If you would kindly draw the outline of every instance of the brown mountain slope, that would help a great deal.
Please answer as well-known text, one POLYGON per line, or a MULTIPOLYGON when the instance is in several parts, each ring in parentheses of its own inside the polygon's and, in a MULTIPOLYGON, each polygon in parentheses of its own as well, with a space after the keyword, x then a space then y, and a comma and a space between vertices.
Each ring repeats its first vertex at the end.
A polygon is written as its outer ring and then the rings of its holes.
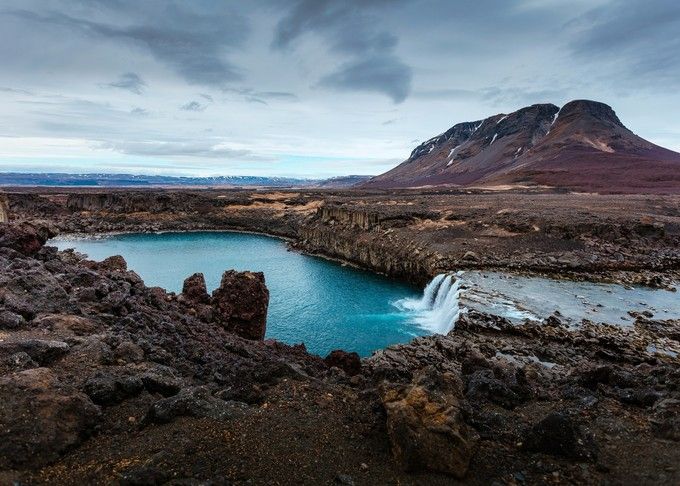
POLYGON ((379 188, 414 187, 435 185, 476 186, 515 185, 543 185, 580 190, 607 192, 680 192, 680 154, 655 145, 637 136, 624 126, 610 107, 602 103, 577 99, 560 108, 551 104, 532 105, 507 115, 497 115, 481 121, 460 124, 418 146, 406 161, 393 169, 368 181, 362 187, 379 188))

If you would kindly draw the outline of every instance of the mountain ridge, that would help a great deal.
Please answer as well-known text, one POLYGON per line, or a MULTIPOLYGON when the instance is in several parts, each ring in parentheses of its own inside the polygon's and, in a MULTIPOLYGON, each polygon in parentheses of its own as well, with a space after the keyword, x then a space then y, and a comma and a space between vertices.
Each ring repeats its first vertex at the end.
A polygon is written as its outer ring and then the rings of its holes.
POLYGON ((459 123, 416 147, 402 164, 364 183, 361 187, 379 189, 432 186, 547 186, 586 191, 607 192, 680 192, 680 154, 656 145, 636 135, 624 125, 609 105, 591 100, 573 100, 560 107, 550 103, 530 105, 508 114, 501 113, 481 120, 459 123))

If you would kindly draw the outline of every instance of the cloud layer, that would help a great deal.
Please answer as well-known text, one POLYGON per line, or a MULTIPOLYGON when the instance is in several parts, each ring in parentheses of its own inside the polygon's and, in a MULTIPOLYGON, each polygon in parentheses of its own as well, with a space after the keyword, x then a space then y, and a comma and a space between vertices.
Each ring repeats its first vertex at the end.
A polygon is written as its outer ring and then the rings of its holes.
POLYGON ((594 98, 612 105, 629 128, 655 142, 680 151, 680 55, 680 4, 670 0, 518 0, 506 3, 495 0, 265 0, 259 3, 229 0, 4 0, 0 8, 0 105, 4 121, 0 126, 0 169, 83 170, 163 171, 191 174, 265 174, 317 176, 381 172, 405 158, 416 143, 459 123, 541 102, 560 104, 575 98, 594 98))

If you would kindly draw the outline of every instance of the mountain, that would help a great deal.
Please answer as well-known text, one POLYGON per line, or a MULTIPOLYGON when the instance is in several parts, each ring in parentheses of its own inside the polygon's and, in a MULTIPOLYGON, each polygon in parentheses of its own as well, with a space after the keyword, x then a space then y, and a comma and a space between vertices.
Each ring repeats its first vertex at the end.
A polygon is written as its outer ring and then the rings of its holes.
POLYGON ((416 147, 407 160, 393 169, 362 184, 363 188, 384 188, 438 186, 549 186, 585 191, 614 192, 680 192, 680 154, 653 144, 636 135, 624 126, 612 108, 605 104, 587 100, 574 100, 560 108, 552 104, 536 104, 508 114, 500 114, 478 121, 461 123, 416 147))
POLYGON ((334 177, 321 181, 316 184, 316 187, 323 188, 347 188, 352 187, 359 184, 364 183, 371 179, 374 176, 358 175, 350 175, 346 176, 342 176, 334 177))

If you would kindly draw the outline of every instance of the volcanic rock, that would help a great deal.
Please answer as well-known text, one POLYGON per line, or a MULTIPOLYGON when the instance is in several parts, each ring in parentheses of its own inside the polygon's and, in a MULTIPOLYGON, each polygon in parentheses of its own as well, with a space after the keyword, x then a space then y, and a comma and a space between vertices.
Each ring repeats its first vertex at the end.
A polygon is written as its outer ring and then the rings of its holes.
POLYGON ((62 383, 47 368, 36 368, 0 377, 0 463, 0 467, 33 466, 40 465, 58 458, 60 454, 77 445, 90 434, 98 420, 100 412, 87 396, 62 383))
POLYGON ((568 413, 562 412, 552 412, 531 428, 524 440, 524 447, 530 452, 538 452, 575 459, 595 460, 597 456, 597 448, 591 436, 575 423, 568 413))
POLYGON ((206 387, 194 387, 181 390, 177 395, 159 400, 150 408, 144 420, 145 423, 167 423, 180 416, 205 417, 217 420, 224 420, 235 417, 242 416, 248 405, 239 402, 225 401, 211 395, 210 390, 206 387))
POLYGON ((387 415, 387 429, 395 459, 405 469, 409 471, 429 470, 449 474, 458 478, 464 478, 476 444, 476 435, 462 420, 460 411, 462 394, 460 380, 452 373, 441 373, 433 368, 429 368, 419 373, 410 385, 385 386, 382 391, 382 399, 387 415))
POLYGON ((341 350, 333 350, 324 358, 324 362, 330 367, 336 367, 341 369, 350 376, 355 376, 361 372, 361 361, 359 355, 355 352, 348 352, 341 350))
POLYGON ((54 235, 48 228, 44 227, 39 228, 27 223, 0 223, 0 247, 7 247, 26 255, 32 255, 38 252, 43 246, 48 239, 54 235))
POLYGON ((202 273, 196 273, 184 280, 182 292, 182 296, 189 302, 207 304, 211 298, 208 293, 204 276, 202 273))
POLYGON ((260 272, 237 272, 232 269, 223 273, 220 285, 212 294, 212 304, 217 312, 217 319, 227 330, 245 338, 255 340, 260 340, 264 339, 266 328, 266 318, 269 299, 269 291, 265 285, 264 274, 260 272))

